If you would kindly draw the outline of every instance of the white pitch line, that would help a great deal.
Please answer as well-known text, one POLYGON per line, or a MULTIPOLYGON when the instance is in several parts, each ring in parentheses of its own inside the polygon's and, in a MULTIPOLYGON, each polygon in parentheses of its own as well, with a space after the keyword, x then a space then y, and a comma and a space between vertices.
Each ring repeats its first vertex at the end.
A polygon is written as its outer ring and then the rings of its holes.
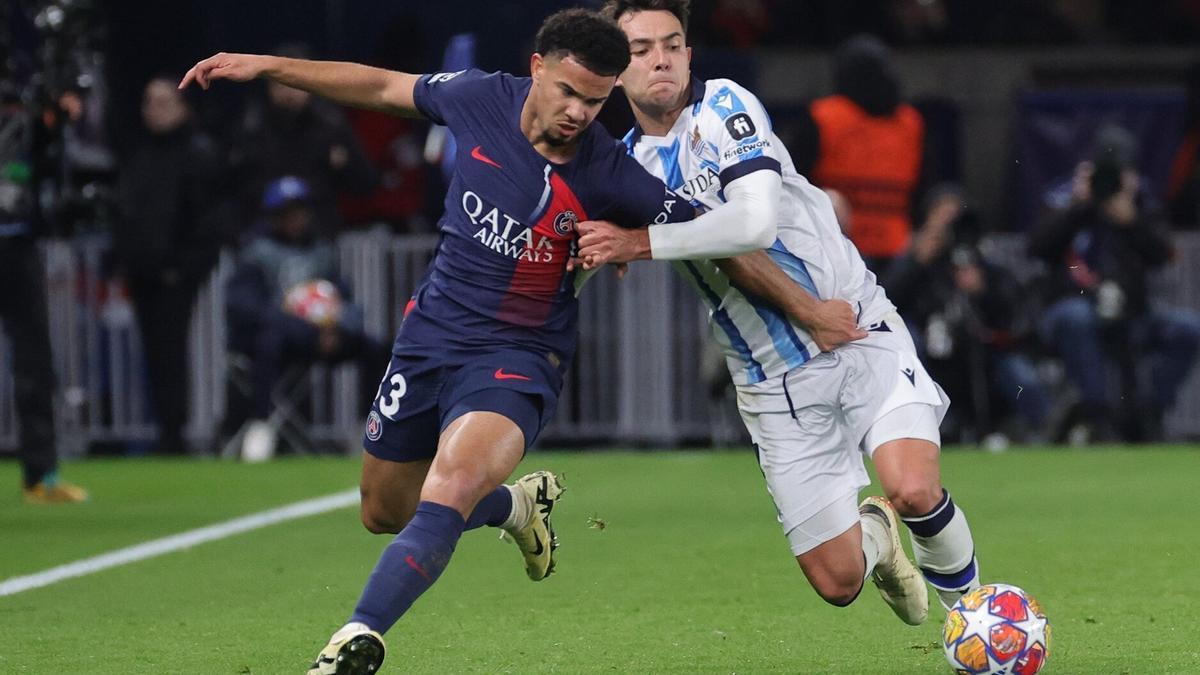
POLYGON ((128 564, 280 523, 347 507, 359 503, 359 490, 355 488, 347 491, 303 501, 150 541, 70 563, 26 576, 13 577, 0 582, 0 598, 53 584, 68 579, 83 576, 114 567, 128 564))

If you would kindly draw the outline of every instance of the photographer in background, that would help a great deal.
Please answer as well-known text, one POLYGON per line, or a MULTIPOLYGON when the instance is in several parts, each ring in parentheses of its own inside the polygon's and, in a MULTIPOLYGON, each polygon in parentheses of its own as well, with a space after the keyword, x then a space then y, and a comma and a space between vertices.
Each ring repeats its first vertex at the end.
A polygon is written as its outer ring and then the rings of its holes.
POLYGON ((19 431, 18 456, 22 466, 24 500, 30 503, 59 503, 80 502, 87 498, 87 491, 57 478, 58 459, 53 410, 53 395, 56 379, 52 364, 42 255, 36 243, 42 232, 35 199, 39 178, 32 163, 35 122, 10 79, 5 78, 0 81, 0 147, 0 288, 0 320, 11 341, 11 358, 19 431))
POLYGON ((890 298, 908 320, 924 364, 956 403, 946 421, 946 433, 962 440, 983 441, 993 447, 1006 447, 1010 433, 1004 423, 1016 413, 1022 422, 1010 431, 1025 442, 1042 441, 1049 400, 1030 358, 1020 350, 1028 320, 1022 309, 1022 289, 1010 271, 985 259, 978 245, 982 230, 976 213, 967 207, 961 187, 947 183, 932 188, 925 202, 924 219, 907 252, 893 263, 883 281, 890 298))
POLYGON ((1030 254, 1046 261, 1049 271, 1047 307, 1039 324, 1041 339, 1062 357, 1067 377, 1080 390, 1079 423, 1073 433, 1076 443, 1110 439, 1115 432, 1127 440, 1156 440, 1162 437, 1162 416, 1170 409, 1195 360, 1200 337, 1200 315, 1182 308, 1167 308, 1151 302, 1148 291, 1149 275, 1172 258, 1172 245, 1163 222, 1145 209, 1136 163, 1137 143, 1125 129, 1109 126, 1098 132, 1092 160, 1079 163, 1075 172, 1070 207, 1046 220, 1030 237, 1030 254), (1109 390, 1109 362, 1115 363, 1121 376, 1121 396, 1118 401, 1109 390))

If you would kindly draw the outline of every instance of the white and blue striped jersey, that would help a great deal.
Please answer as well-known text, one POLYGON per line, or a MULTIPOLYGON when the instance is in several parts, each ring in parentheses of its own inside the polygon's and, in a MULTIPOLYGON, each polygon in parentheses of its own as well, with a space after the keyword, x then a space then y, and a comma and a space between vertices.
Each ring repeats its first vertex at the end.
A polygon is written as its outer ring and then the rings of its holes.
MULTIPOLYGON (((711 210, 726 202, 723 187, 739 177, 764 169, 779 172, 783 179, 777 238, 767 253, 797 283, 818 299, 843 299, 858 311, 859 326, 869 327, 895 309, 851 242, 841 233, 827 195, 798 174, 787 151, 774 133, 768 114, 755 96, 731 80, 715 79, 705 82, 692 78, 692 98, 666 137, 646 136, 637 126, 623 139, 630 154, 680 196, 705 209, 711 210)), ((820 352, 808 333, 772 304, 739 291, 711 260, 672 261, 673 266, 696 288, 709 307, 713 332, 723 350, 735 385, 756 384, 798 367, 820 352)))

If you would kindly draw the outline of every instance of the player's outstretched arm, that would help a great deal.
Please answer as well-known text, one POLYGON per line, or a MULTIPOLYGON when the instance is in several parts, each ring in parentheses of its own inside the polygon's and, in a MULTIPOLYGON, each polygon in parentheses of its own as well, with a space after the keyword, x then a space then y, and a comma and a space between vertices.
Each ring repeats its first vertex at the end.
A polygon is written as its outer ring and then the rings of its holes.
POLYGON ((814 297, 787 275, 766 252, 760 250, 730 258, 713 260, 739 289, 764 299, 780 308, 794 320, 806 328, 821 351, 830 351, 848 342, 866 337, 868 333, 858 326, 854 309, 844 300, 821 300, 814 297))
POLYGON ((419 75, 387 70, 349 62, 318 61, 263 55, 227 53, 222 52, 200 61, 186 73, 179 85, 181 90, 193 82, 207 90, 216 79, 244 82, 261 77, 271 79, 286 85, 311 92, 341 104, 409 116, 418 115, 412 92, 419 75))

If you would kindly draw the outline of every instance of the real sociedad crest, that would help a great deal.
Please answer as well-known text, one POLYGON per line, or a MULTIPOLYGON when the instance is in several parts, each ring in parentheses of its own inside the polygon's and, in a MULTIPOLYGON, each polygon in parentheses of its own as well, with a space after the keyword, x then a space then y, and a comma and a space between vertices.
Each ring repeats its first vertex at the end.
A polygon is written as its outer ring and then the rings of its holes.
POLYGON ((569 236, 573 231, 579 219, 573 210, 567 210, 559 213, 554 222, 554 230, 557 235, 564 237, 569 236))
POLYGON ((699 131, 698 124, 694 128, 689 141, 691 151, 699 156, 702 152, 703 148, 703 139, 699 131))

